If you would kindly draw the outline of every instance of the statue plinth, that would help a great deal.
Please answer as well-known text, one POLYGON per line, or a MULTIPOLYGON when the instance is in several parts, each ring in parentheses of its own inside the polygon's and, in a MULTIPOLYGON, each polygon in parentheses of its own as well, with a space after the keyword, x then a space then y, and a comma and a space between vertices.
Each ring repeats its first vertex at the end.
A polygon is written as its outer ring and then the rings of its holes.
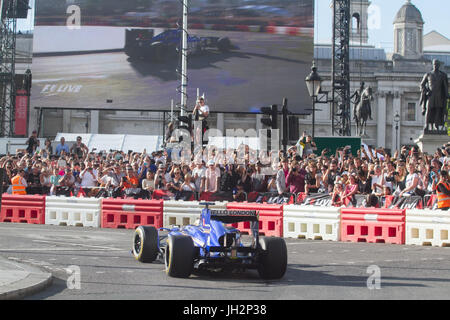
POLYGON ((418 146, 421 152, 426 153, 433 155, 437 150, 437 148, 442 148, 442 146, 450 141, 450 137, 448 135, 441 131, 442 132, 429 132, 425 131, 419 138, 414 141, 418 146))

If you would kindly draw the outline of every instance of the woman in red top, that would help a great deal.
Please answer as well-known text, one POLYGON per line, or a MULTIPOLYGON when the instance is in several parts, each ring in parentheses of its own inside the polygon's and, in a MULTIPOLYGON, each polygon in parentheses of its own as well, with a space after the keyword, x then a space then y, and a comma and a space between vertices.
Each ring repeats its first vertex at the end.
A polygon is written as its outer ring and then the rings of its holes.
POLYGON ((349 182, 345 187, 343 195, 342 200, 345 203, 349 201, 350 202, 354 203, 355 201, 355 197, 354 197, 358 192, 358 182, 357 177, 355 173, 352 173, 349 178, 349 182))

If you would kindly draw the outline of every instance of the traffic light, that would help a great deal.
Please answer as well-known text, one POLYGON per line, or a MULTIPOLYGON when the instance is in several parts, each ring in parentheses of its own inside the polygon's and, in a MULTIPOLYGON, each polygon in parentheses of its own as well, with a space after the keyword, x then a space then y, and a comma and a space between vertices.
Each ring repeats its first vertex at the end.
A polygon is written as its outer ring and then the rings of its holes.
POLYGON ((178 127, 180 129, 185 129, 189 131, 191 133, 193 128, 192 127, 192 114, 188 114, 187 116, 179 116, 178 119, 180 124, 178 127), (184 124, 185 125, 180 125, 182 124, 184 124))
POLYGON ((30 9, 29 4, 29 0, 16 0, 15 4, 13 0, 3 0, 2 15, 2 19, 8 18, 11 19, 26 19, 28 16, 28 10, 30 9))
POLYGON ((268 115, 271 117, 261 119, 261 122, 265 125, 271 127, 271 129, 278 129, 278 107, 277 105, 273 105, 270 107, 262 107, 260 112, 264 115, 268 115))

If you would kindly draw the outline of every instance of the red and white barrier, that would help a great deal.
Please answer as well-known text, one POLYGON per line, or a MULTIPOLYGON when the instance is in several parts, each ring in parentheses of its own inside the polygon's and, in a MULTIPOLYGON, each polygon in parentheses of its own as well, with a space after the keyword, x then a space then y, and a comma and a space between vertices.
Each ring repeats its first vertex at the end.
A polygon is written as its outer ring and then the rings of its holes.
POLYGON ((288 238, 295 238, 316 240, 340 241, 340 208, 332 207, 305 206, 295 205, 285 205, 283 212, 283 237, 288 238))
POLYGON ((15 195, 3 194, 2 196, 0 216, 0 222, 24 223, 33 224, 45 224, 45 202, 46 196, 36 195, 15 195))
POLYGON ((112 198, 108 199, 102 199, 102 215, 101 228, 119 228, 134 229, 142 225, 150 225, 159 228, 163 227, 163 200, 145 200, 123 199, 115 199, 112 198))
POLYGON ((359 242, 380 243, 401 244, 405 244, 405 214, 406 210, 402 209, 383 209, 361 208, 341 208, 341 241, 359 242))
POLYGON ((450 246, 449 231, 450 233, 450 212, 446 211, 425 209, 426 210, 414 210, 406 210, 406 245, 417 245, 421 246, 425 245, 436 246, 450 246))
MULTIPOLYGON (((231 202, 233 203, 228 203, 226 209, 229 210, 243 211, 256 210, 259 214, 259 231, 261 235, 268 236, 283 237, 283 205, 271 204, 267 204, 249 203, 245 202, 241 203, 235 202, 231 202)), ((231 224, 237 228, 243 233, 250 234, 250 222, 240 222, 240 223, 231 224)))
POLYGON ((46 196, 45 213, 45 224, 51 225, 68 226, 78 226, 99 228, 101 224, 101 199, 93 198, 60 197, 52 196, 46 196))

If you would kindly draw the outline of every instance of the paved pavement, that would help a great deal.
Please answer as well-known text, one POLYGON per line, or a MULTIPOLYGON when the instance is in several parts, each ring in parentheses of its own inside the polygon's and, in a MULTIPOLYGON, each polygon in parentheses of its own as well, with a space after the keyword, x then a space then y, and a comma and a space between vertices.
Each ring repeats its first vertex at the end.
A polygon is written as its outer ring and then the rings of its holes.
POLYGON ((197 273, 186 279, 177 279, 166 276, 163 262, 144 264, 134 260, 130 253, 133 230, 98 229, 75 227, 62 227, 42 225, 0 224, 0 255, 12 262, 41 268, 53 275, 53 282, 50 287, 25 299, 36 300, 96 300, 100 299, 127 300, 143 299, 156 300, 297 300, 304 299, 338 300, 366 299, 370 300, 413 299, 449 299, 450 287, 450 248, 378 244, 313 241, 287 239, 289 263, 285 277, 278 281, 262 281, 254 270, 236 274, 197 273), (376 276, 378 271, 380 281, 378 290, 376 276))
POLYGON ((0 257, 0 300, 20 299, 42 290, 51 285, 52 281, 52 274, 35 267, 19 263, 0 257))

